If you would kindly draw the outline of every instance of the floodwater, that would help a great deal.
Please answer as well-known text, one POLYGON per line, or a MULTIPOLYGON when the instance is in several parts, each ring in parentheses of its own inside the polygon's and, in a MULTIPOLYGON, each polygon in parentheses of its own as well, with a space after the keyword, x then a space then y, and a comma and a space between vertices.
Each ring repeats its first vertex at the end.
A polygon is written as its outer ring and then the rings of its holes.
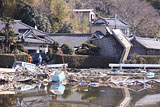
MULTIPOLYGON (((82 86, 78 86, 74 85, 74 86, 67 85, 65 86, 61 84, 49 84, 46 86, 42 84, 32 85, 26 84, 22 84, 16 85, 14 84, 13 86, 9 85, 14 89, 9 88, 11 89, 8 91, 1 91, 0 100, 0 106, 5 107, 114 107, 118 106, 121 101, 123 97, 122 89, 115 88, 115 89, 108 87, 96 87, 82 86), (6 94, 9 93, 11 94, 6 94), (16 87, 16 91, 15 89, 16 87)), ((2 86, 0 87, 9 86, 5 84, 2 86)))
MULTIPOLYGON (((117 107, 120 105, 124 98, 124 92, 123 88, 100 87, 81 86, 75 85, 74 86, 68 85, 64 85, 56 83, 51 83, 47 85, 39 84, 24 84, 20 83, 22 84, 1 84, 0 87, 1 88, 0 95, 0 107, 117 107)), ((146 90, 148 89, 141 91, 137 92, 133 91, 129 91, 131 98, 130 102, 127 107, 160 107, 160 90, 146 90)))

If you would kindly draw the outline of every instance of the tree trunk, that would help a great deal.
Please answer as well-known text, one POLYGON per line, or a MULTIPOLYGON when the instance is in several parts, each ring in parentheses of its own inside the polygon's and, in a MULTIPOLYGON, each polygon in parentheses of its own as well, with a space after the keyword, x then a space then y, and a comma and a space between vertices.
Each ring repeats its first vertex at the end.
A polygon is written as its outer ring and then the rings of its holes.
POLYGON ((0 17, 4 16, 3 15, 3 7, 2 0, 0 0, 0 17))
POLYGON ((6 34, 5 37, 4 43, 4 47, 5 53, 9 53, 9 45, 8 34, 6 34))

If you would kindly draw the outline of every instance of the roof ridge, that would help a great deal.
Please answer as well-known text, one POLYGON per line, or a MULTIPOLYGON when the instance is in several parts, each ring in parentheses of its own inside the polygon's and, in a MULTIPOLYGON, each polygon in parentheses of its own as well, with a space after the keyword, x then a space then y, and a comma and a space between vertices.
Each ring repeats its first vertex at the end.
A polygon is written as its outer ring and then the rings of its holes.
POLYGON ((33 30, 35 30, 41 33, 47 34, 47 33, 40 30, 36 29, 33 27, 24 23, 21 21, 20 21, 17 23, 23 24, 23 25, 28 27, 33 30))

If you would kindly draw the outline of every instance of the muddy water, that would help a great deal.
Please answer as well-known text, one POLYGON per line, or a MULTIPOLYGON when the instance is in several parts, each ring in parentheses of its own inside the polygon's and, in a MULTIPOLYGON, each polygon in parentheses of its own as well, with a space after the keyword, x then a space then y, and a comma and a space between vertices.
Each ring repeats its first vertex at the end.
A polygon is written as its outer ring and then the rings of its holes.
POLYGON ((3 95, 1 93, 0 97, 0 107, 113 107, 118 106, 121 101, 123 97, 123 94, 121 89, 106 87, 99 87, 79 86, 74 86, 66 85, 68 86, 58 85, 54 87, 54 84, 50 84, 47 86, 45 86, 41 84, 39 84, 33 87, 29 87, 28 83, 27 85, 24 89, 24 86, 26 85, 22 84, 21 87, 16 86, 12 86, 14 87, 14 90, 12 89, 9 90, 12 92, 15 92, 15 94, 13 93, 11 95, 5 94, 5 90, 0 93, 4 92, 3 95), (15 87, 16 87, 16 91, 15 88, 15 87))
MULTIPOLYGON (((124 92, 123 88, 99 87, 81 86, 79 86, 73 85, 75 86, 67 85, 65 86, 61 84, 50 84, 46 85, 40 84, 1 84, 0 87, 1 89, 0 94, 0 107, 117 107, 123 101, 124 97, 124 92), (5 89, 1 90, 3 86, 5 89)), ((129 90, 129 91, 131 98, 130 102, 128 106, 129 107, 160 107, 160 92, 159 88, 155 88, 157 89, 148 89, 141 91, 137 92, 129 90)))

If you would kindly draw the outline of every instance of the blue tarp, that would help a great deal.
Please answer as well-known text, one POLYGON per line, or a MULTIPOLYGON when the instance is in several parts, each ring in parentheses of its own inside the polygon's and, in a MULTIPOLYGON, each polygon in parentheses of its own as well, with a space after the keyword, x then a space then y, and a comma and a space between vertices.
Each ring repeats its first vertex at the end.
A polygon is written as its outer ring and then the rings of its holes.
POLYGON ((51 80, 55 82, 63 82, 61 81, 65 80, 65 73, 62 71, 55 71, 55 73, 52 73, 51 76, 51 80))

